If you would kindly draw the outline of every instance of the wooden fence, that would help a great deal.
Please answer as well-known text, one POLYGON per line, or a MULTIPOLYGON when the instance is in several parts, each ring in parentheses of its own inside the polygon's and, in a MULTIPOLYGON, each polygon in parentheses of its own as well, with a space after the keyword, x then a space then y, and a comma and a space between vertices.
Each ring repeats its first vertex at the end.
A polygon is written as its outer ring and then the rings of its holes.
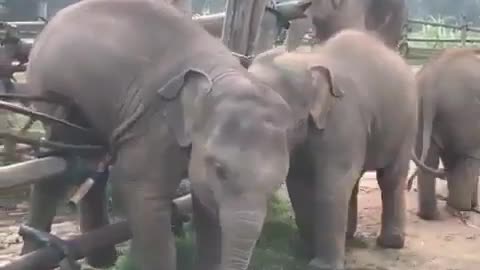
POLYGON ((404 35, 402 40, 399 45, 399 49, 402 55, 412 64, 421 64, 440 51, 445 47, 449 47, 456 46, 456 47, 475 46, 480 43, 480 37, 478 38, 471 37, 472 34, 480 34, 480 28, 471 27, 469 23, 464 20, 462 24, 453 25, 442 23, 412 19, 409 19, 404 29, 404 35), (410 37, 409 32, 410 28, 414 25, 431 26, 437 28, 451 29, 455 32, 460 32, 460 38, 418 38, 410 37), (414 44, 420 42, 429 44, 430 46, 421 47, 414 44), (442 43, 442 46, 435 46, 442 43))
MULTIPOLYGON (((480 45, 480 28, 473 27, 467 22, 464 19, 461 24, 448 24, 430 21, 426 21, 414 19, 408 19, 408 21, 404 28, 404 33, 403 38, 399 45, 399 49, 403 56, 412 64, 420 64, 424 62, 433 55, 437 53, 445 47, 455 46, 459 47, 480 45), (447 39, 443 38, 424 38, 412 37, 408 30, 415 25, 431 26, 437 28, 451 29, 455 32, 460 33, 460 38, 451 38, 447 39), (419 47, 414 43, 429 43, 429 46, 425 46, 419 47), (473 34, 479 34, 477 38, 471 36, 473 34), (440 44, 442 46, 435 46, 440 44)), ((32 41, 39 32, 43 29, 45 22, 41 21, 21 21, 19 22, 9 22, 10 24, 15 25, 18 29, 21 37, 32 41)))

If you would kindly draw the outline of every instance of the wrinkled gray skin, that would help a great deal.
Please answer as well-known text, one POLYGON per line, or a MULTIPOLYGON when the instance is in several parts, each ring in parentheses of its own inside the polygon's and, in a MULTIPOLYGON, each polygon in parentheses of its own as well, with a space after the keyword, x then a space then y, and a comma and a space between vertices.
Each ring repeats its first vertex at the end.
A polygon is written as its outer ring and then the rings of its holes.
MULTIPOLYGON (((420 115, 416 153, 429 167, 438 168, 440 158, 446 170, 446 178, 448 182, 448 195, 447 204, 455 210, 466 211, 478 207, 478 197, 477 193, 480 150, 480 108, 478 102, 480 95, 480 81, 477 72, 480 68, 480 51, 476 49, 448 49, 425 65, 417 74, 418 87, 421 94, 420 115)), ((425 219, 435 219, 439 218, 435 190, 435 176, 420 169, 418 176, 419 202, 419 216, 425 219)))
POLYGON ((294 21, 291 26, 287 34, 286 46, 290 51, 300 46, 301 40, 310 28, 313 29, 314 35, 318 42, 322 42, 326 40, 341 29, 352 28, 361 30, 365 29, 376 33, 391 48, 395 49, 402 36, 403 26, 407 19, 407 9, 405 0, 313 0, 312 5, 307 11, 308 18, 294 21))
POLYGON ((294 52, 286 53, 280 49, 275 49, 258 56, 248 70, 278 92, 290 104, 297 128, 289 130, 289 143, 291 151, 290 167, 287 179, 287 185, 300 234, 305 241, 309 255, 313 257, 310 266, 314 269, 324 269, 333 270, 344 269, 345 245, 346 237, 352 238, 356 230, 358 181, 365 171, 376 170, 382 194, 382 226, 377 242, 380 246, 388 248, 403 248, 405 235, 405 205, 404 190, 411 150, 414 145, 417 119, 417 96, 413 74, 403 59, 377 39, 355 30, 343 30, 319 47, 315 47, 313 52, 294 52))
MULTIPOLYGON (((266 199, 285 180, 289 164, 286 129, 291 123, 289 107, 277 93, 260 82, 245 70, 226 47, 191 20, 184 20, 181 14, 162 2, 143 0, 91 0, 77 3, 57 13, 38 37, 31 54, 27 75, 32 94, 59 96, 72 103, 69 110, 60 112, 45 104, 35 104, 36 109, 91 127, 97 134, 92 141, 110 143, 116 157, 110 176, 114 189, 121 195, 133 236, 133 256, 140 270, 174 270, 176 261, 173 236, 170 229, 171 201, 180 180, 188 173, 192 183, 195 226, 197 233, 198 258, 197 269, 246 269, 254 246, 261 230, 266 212, 266 199)), ((88 139, 70 134, 57 127, 51 127, 51 133, 66 142, 88 139)), ((48 194, 40 191, 35 194, 48 194)))

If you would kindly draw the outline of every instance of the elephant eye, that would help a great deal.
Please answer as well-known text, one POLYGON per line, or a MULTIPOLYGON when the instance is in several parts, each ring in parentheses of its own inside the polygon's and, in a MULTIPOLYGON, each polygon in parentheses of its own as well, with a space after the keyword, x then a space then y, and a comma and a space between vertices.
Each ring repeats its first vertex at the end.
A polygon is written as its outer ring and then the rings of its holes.
POLYGON ((227 171, 225 167, 221 164, 217 162, 214 165, 216 175, 218 178, 219 179, 223 181, 227 180, 227 171))
POLYGON ((228 176, 228 174, 226 166, 222 163, 213 157, 207 157, 206 160, 207 164, 213 171, 218 179, 223 181, 227 180, 228 176))

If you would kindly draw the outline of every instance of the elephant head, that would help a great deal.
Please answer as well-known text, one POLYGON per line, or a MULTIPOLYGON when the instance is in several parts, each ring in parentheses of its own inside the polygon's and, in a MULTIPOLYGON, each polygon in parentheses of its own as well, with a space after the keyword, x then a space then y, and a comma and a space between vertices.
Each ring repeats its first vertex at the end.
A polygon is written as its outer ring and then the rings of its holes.
POLYGON ((260 83, 244 70, 231 71, 212 77, 201 71, 190 69, 173 79, 158 91, 161 97, 166 100, 165 115, 171 131, 181 146, 191 146, 189 173, 193 191, 207 210, 219 219, 221 230, 221 269, 246 269, 256 242, 262 228, 267 209, 267 198, 285 181, 289 165, 289 156, 287 144, 287 129, 291 123, 289 107, 279 95, 260 83))
MULTIPOLYGON (((391 47, 395 47, 401 38, 403 28, 407 15, 407 10, 405 0, 318 0, 312 1, 312 5, 307 12, 310 18, 309 25, 305 21, 301 27, 299 22, 294 22, 300 25, 293 30, 300 33, 292 34, 292 37, 303 36, 310 26, 313 28, 316 39, 321 42, 329 38, 334 34, 342 29, 351 28, 366 30, 376 33, 391 47)), ((289 40, 290 44, 296 44, 295 40, 289 40)), ((288 46, 291 50, 294 45, 288 46)))
POLYGON ((317 128, 321 130, 325 128, 328 113, 334 104, 335 100, 343 96, 344 78, 339 74, 335 73, 328 63, 319 59, 317 62, 315 54, 304 52, 300 52, 286 53, 283 48, 276 48, 258 56, 249 68, 249 72, 253 73, 259 79, 271 87, 287 101, 291 109, 294 119, 297 123, 297 128, 290 130, 289 135, 291 145, 304 139, 306 135, 306 129, 300 130, 298 123, 310 118, 317 128))

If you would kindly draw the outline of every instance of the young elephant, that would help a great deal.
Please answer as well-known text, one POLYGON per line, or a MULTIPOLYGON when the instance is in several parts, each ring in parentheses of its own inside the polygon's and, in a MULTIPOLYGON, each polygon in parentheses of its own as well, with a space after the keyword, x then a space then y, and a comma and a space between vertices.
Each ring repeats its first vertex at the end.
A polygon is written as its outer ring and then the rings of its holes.
MULTIPOLYGON (((254 246, 261 230, 266 212, 267 198, 286 178, 289 165, 289 155, 287 147, 287 129, 292 123, 289 107, 281 97, 246 71, 226 47, 197 24, 163 1, 139 0, 89 0, 72 5, 57 13, 39 35, 31 52, 27 78, 31 94, 57 97, 70 105, 64 110, 57 110, 49 104, 34 104, 37 110, 73 121, 89 128, 94 132, 91 141, 108 144, 114 161, 110 176, 115 192, 120 195, 133 236, 132 243, 134 259, 140 270, 175 270, 175 244, 171 231, 171 201, 180 180, 188 169, 192 184, 194 217, 197 234, 198 258, 197 269, 246 269, 254 246)), ((83 136, 65 133, 61 127, 51 126, 51 134, 61 141, 78 143, 87 139, 83 136)))
MULTIPOLYGON (((440 157, 446 169, 446 178, 448 182, 448 194, 447 205, 458 211, 467 211, 478 207, 478 176, 480 153, 480 108, 479 104, 480 92, 480 78, 477 73, 480 68, 480 50, 468 48, 461 49, 447 49, 439 55, 428 62, 417 74, 417 83, 421 97, 420 108, 420 115, 416 153, 429 167, 438 168, 440 157)), ((425 219, 434 219, 439 218, 435 190, 435 175, 420 169, 418 177, 419 201, 419 216, 425 219)))
POLYGON ((417 120, 417 95, 413 73, 403 59, 379 40, 369 34, 354 30, 343 30, 320 46, 314 48, 313 52, 296 52, 286 53, 277 49, 258 56, 248 70, 274 89, 289 103, 297 124, 295 129, 290 130, 291 165, 287 179, 287 185, 299 231, 314 259, 310 262, 313 269, 324 269, 333 270, 344 269, 345 238, 353 236, 356 230, 358 181, 365 171, 376 170, 379 184, 382 192, 382 227, 377 242, 380 246, 388 248, 402 248, 404 244, 405 210, 404 190, 411 151, 414 145, 417 120))

